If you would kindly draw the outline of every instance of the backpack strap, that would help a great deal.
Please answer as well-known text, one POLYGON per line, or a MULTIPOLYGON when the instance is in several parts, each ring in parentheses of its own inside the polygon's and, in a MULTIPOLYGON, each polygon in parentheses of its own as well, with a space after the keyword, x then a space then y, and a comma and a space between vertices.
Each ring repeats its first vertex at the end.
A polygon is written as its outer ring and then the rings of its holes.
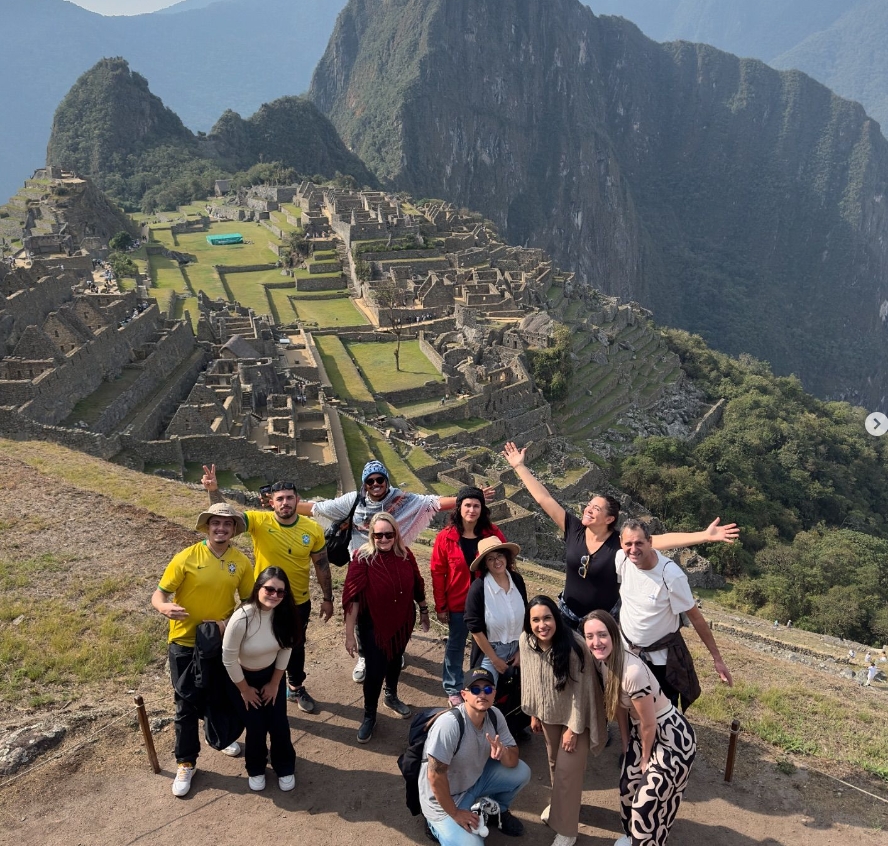
MULTIPOLYGON (((426 735, 433 724, 444 715, 451 714, 455 716, 459 729, 459 735, 458 742, 453 754, 456 755, 460 747, 465 731, 465 721, 462 713, 457 707, 442 711, 432 717, 426 724, 426 735)), ((423 748, 423 756, 421 761, 425 762, 429 759, 423 748)))

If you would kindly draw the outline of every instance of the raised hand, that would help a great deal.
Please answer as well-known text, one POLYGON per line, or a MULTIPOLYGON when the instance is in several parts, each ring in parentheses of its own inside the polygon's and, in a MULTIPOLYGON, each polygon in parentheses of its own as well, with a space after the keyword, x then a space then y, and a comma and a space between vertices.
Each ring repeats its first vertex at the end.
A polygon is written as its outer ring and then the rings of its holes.
POLYGON ((720 519, 718 516, 705 530, 708 542, 718 542, 733 543, 739 539, 740 531, 736 523, 728 524, 724 526, 720 525, 720 519))
POLYGON ((512 468, 516 468, 524 464, 525 459, 526 447, 519 450, 514 442, 506 442, 502 453, 512 468))
POLYGON ((487 485, 481 489, 484 496, 486 502, 490 503, 494 501, 496 494, 495 487, 487 485))
POLYGON ((209 466, 205 465, 203 467, 204 474, 201 479, 202 486, 209 492, 217 490, 218 486, 217 481, 215 463, 209 466))
POLYGON ((491 749, 490 754, 491 759, 499 761, 503 753, 504 748, 505 748, 498 734, 493 738, 488 734, 486 736, 490 744, 491 749))

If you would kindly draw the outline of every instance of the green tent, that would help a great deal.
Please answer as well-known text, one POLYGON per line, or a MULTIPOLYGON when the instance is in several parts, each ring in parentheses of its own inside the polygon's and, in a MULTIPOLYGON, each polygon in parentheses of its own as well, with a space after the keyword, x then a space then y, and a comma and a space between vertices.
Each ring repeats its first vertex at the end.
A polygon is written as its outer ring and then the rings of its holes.
POLYGON ((209 244, 213 246, 237 244, 243 243, 243 236, 238 233, 229 233, 231 234, 210 235, 206 236, 206 239, 209 244))

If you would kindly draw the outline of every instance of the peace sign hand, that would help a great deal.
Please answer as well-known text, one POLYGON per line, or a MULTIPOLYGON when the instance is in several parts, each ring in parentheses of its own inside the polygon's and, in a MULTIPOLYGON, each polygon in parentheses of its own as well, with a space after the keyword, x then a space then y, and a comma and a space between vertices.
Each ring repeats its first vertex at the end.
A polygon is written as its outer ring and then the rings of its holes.
POLYGON ((209 466, 203 465, 204 474, 201 479, 202 486, 209 492, 215 491, 218 487, 215 464, 209 466))
POLYGON ((498 761, 500 760, 505 748, 498 734, 493 738, 488 734, 486 735, 491 747, 490 755, 491 759, 498 761))

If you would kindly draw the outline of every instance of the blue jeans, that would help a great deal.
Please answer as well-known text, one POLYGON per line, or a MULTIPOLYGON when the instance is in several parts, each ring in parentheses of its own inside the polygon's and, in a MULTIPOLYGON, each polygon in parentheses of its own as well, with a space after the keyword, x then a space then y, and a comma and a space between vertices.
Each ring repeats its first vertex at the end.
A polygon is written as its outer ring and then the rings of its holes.
MULTIPOLYGON (((518 651, 519 645, 519 641, 513 641, 509 643, 495 642, 490 642, 491 646, 498 657, 508 662, 518 651)), ((485 656, 480 665, 489 671, 493 677, 495 686, 498 682, 499 674, 498 674, 489 658, 485 656)))
POLYGON ((449 629, 444 658, 443 671, 443 685, 445 692, 448 696, 460 693, 463 687, 464 674, 463 669, 463 661, 468 630, 464 621, 464 613, 450 611, 449 616, 449 629))
MULTIPOLYGON (((505 767, 500 762, 489 759, 478 781, 464 794, 457 807, 463 810, 470 810, 471 806, 482 796, 487 796, 497 801, 502 810, 507 810, 518 792, 526 786, 531 777, 531 771, 527 764, 520 760, 514 768, 505 767)), ((444 820, 427 822, 442 846, 483 846, 484 840, 460 827, 453 818, 448 816, 444 820)))

